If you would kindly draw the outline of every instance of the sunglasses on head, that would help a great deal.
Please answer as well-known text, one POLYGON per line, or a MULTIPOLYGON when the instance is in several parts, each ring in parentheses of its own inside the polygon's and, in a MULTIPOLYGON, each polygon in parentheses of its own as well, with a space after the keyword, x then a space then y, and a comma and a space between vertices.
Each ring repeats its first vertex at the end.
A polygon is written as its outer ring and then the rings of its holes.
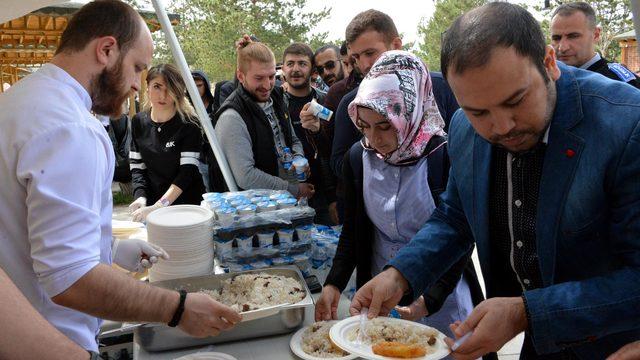
POLYGON ((330 70, 334 69, 336 66, 336 61, 330 60, 332 61, 328 61, 323 65, 322 66, 320 65, 316 66, 316 71, 317 69, 318 74, 323 74, 323 73, 325 69, 330 70))

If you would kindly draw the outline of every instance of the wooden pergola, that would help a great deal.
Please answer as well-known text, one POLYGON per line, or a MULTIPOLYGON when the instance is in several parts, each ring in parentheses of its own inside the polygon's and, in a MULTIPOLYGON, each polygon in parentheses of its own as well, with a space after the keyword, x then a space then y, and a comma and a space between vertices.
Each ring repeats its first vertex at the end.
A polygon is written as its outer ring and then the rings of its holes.
MULTIPOLYGON (((0 24, 0 92, 4 91, 5 84, 12 85, 20 79, 51 60, 60 42, 60 38, 70 19, 77 10, 85 4, 71 2, 55 6, 45 7, 15 19, 0 24)), ((160 25, 153 10, 138 10, 152 32, 159 30, 160 25)), ((179 15, 169 14, 171 24, 175 26, 179 20, 179 15)), ((139 96, 143 94, 144 88, 141 88, 139 96)))

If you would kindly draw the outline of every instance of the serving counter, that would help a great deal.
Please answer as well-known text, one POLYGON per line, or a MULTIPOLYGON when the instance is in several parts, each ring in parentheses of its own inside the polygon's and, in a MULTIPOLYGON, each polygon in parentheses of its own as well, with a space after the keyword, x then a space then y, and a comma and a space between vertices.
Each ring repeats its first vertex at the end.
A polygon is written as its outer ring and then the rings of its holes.
MULTIPOLYGON (((175 350, 156 352, 149 352, 140 346, 139 341, 135 335, 133 345, 134 359, 145 360, 172 360, 188 354, 200 352, 219 352, 228 354, 233 356, 238 360, 298 360, 299 358, 292 353, 290 349, 289 344, 291 338, 297 329, 286 334, 218 344, 199 347, 175 350)), ((348 311, 350 302, 345 296, 341 296, 338 311, 338 315, 340 319, 344 318, 349 316, 348 311)), ((305 319, 302 326, 306 326, 314 323, 314 308, 311 306, 305 308, 305 319)), ((319 294, 314 294, 313 296, 316 301, 319 294)))

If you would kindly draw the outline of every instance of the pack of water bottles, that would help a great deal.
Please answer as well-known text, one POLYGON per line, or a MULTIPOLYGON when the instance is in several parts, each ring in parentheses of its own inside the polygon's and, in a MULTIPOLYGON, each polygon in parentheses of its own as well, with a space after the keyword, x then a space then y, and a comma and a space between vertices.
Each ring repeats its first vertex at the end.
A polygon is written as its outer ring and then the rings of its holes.
POLYGON ((312 268, 312 273, 317 276, 320 281, 324 282, 328 273, 331 269, 338 245, 340 234, 340 229, 317 224, 311 235, 312 243, 310 257, 312 268))
POLYGON ((309 256, 312 244, 313 220, 316 212, 303 201, 297 201, 289 192, 272 190, 250 190, 241 192, 215 193, 204 194, 202 205, 212 210, 215 216, 213 236, 217 261, 220 266, 232 272, 264 268, 272 266, 295 264, 307 275, 310 270, 309 256))
POLYGON ((304 275, 308 276, 311 270, 310 255, 313 243, 311 234, 314 230, 314 226, 309 224, 292 227, 267 228, 256 232, 250 230, 238 233, 234 239, 226 239, 214 235, 215 252, 219 265, 231 272, 259 269, 274 266, 289 265, 296 264, 304 275))
POLYGON ((279 224, 285 225, 297 222, 304 222, 311 223, 315 214, 315 210, 307 205, 306 199, 296 200, 288 191, 270 190, 250 190, 246 191, 221 193, 204 193, 201 206, 214 211, 214 229, 219 232, 231 232, 252 227, 269 226, 279 224))

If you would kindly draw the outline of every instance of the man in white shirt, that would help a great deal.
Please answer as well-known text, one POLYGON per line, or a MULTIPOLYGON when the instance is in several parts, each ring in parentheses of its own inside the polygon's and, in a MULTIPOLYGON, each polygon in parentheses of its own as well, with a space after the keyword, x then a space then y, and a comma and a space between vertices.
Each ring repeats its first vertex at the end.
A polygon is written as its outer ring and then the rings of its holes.
MULTIPOLYGON (((188 294, 156 288, 135 280, 111 268, 112 252, 111 220, 112 210, 111 182, 114 169, 113 149, 104 127, 91 113, 109 115, 117 113, 131 91, 137 91, 140 86, 141 72, 149 66, 153 51, 151 35, 141 17, 129 6, 117 0, 98 0, 83 6, 68 24, 55 57, 35 73, 23 79, 0 97, 0 178, 4 179, 0 192, 0 265, 38 311, 60 331, 83 348, 95 352, 98 348, 96 340, 101 318, 134 322, 161 322, 176 326, 194 336, 211 336, 241 321, 238 313, 203 294, 188 294)), ((141 241, 118 243, 113 258, 114 262, 129 269, 140 269, 141 256, 164 256, 163 252, 141 241)))
POLYGON ((37 313, 11 281, 5 273, 0 268, 0 319, 0 324, 3 324, 3 332, 0 338, 0 359, 14 359, 18 358, 27 359, 69 360, 87 360, 87 352, 71 341, 54 328, 41 316, 37 313))

